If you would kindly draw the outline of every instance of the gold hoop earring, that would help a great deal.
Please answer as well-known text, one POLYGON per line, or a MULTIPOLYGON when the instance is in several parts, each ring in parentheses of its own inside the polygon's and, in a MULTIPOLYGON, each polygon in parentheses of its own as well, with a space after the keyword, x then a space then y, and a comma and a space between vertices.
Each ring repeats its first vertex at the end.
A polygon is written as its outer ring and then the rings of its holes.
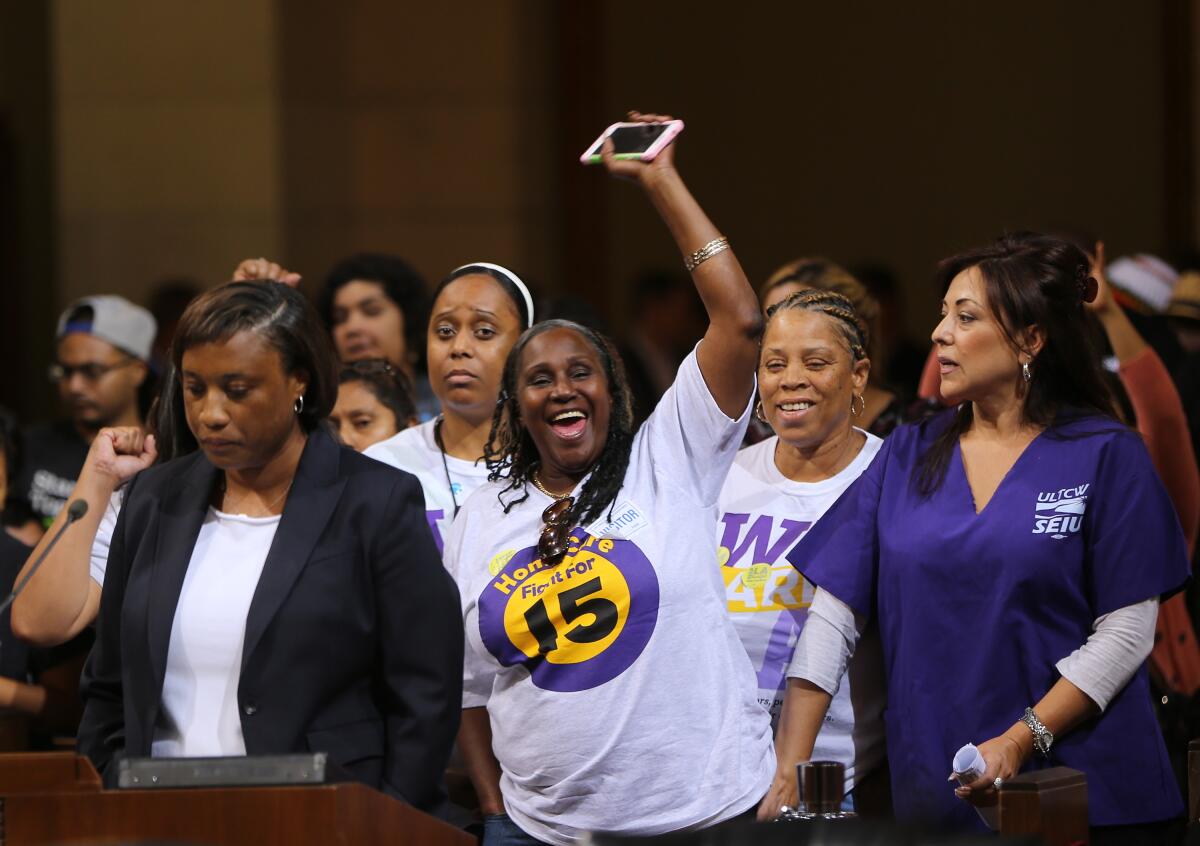
POLYGON ((298 416, 303 412, 304 406, 304 398, 301 394, 295 401, 293 405, 294 413, 298 416))
POLYGON ((852 398, 850 406, 852 416, 859 417, 865 414, 866 406, 865 397, 861 395, 856 395, 852 394, 852 398), (861 405, 859 410, 855 412, 855 400, 859 401, 861 405))
POLYGON ((756 419, 763 423, 768 423, 765 417, 761 399, 756 402, 754 410, 754 415, 756 419))

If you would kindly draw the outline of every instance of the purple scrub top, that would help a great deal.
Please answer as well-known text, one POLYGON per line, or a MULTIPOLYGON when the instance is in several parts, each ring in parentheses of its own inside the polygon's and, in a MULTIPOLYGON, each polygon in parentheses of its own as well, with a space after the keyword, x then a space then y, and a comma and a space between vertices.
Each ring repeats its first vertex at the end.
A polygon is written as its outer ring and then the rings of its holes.
MULTIPOLYGON (((1103 418, 1062 416, 1027 447, 978 516, 956 444, 943 484, 930 497, 921 496, 912 477, 921 457, 954 416, 952 411, 895 430, 871 465, 787 556, 807 578, 864 615, 877 617, 884 651, 888 701, 885 717, 895 813, 900 818, 969 829, 983 827, 973 807, 955 797, 947 781, 954 752, 965 743, 980 743, 1004 732, 1060 678, 1054 664, 1085 643, 1097 616, 1180 589, 1189 577, 1186 545, 1175 511, 1138 434, 1103 418)), ((1036 755, 1026 767, 1068 766, 1087 774, 1091 825, 1135 824, 1181 815, 1182 801, 1151 704, 1145 663, 1102 713, 1055 741, 1048 760, 1036 755)))

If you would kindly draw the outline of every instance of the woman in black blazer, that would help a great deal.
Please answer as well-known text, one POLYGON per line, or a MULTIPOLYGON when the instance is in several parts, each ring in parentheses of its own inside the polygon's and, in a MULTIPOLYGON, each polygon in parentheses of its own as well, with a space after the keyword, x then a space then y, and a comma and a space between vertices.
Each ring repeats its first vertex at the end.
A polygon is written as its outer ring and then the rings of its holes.
POLYGON ((109 551, 94 648, 84 674, 85 713, 79 732, 79 748, 104 770, 120 755, 269 754, 323 750, 354 777, 433 813, 443 804, 442 778, 460 715, 463 637, 456 588, 442 566, 425 518, 422 494, 415 478, 337 445, 319 424, 332 407, 337 388, 334 358, 319 320, 302 295, 282 284, 233 283, 200 296, 181 318, 160 403, 159 450, 176 458, 143 471, 129 483, 109 551))

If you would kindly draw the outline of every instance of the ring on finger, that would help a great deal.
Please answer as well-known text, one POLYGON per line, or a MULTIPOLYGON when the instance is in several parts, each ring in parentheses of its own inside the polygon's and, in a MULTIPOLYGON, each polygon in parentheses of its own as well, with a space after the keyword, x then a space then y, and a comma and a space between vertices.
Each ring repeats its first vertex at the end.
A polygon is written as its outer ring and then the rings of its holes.
POLYGON ((993 787, 997 790, 999 790, 1003 787, 1004 779, 1000 777, 996 777, 993 782, 993 787))

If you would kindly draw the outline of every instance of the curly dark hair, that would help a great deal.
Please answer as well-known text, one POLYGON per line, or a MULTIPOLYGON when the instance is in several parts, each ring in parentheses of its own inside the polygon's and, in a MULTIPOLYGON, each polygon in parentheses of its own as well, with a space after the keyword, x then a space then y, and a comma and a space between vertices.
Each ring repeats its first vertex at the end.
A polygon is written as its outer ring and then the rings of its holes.
POLYGON ((632 401, 623 361, 610 340, 595 330, 567 320, 549 320, 540 323, 524 332, 508 354, 503 371, 500 396, 495 409, 488 441, 484 453, 491 481, 507 480, 508 484, 497 494, 506 514, 515 505, 529 498, 528 485, 540 464, 540 457, 532 440, 522 423, 517 397, 516 377, 523 350, 532 339, 549 330, 566 329, 577 333, 596 353, 604 369, 612 405, 608 430, 603 451, 592 468, 591 474, 567 515, 570 525, 588 524, 595 520, 608 508, 614 505, 628 468, 634 432, 632 401), (504 493, 520 492, 505 503, 504 493))
POLYGON ((759 289, 759 299, 764 302, 772 290, 785 284, 796 284, 806 289, 832 292, 841 295, 851 304, 862 335, 861 343, 869 359, 878 360, 878 348, 880 310, 878 302, 857 278, 841 266, 825 258, 813 257, 794 260, 775 271, 759 289))
POLYGON ((364 252, 342 259, 332 267, 316 297, 316 308, 330 331, 334 326, 334 300, 338 290, 353 281, 359 280, 379 283, 387 297, 400 308, 403 319, 406 348, 415 361, 415 370, 422 370, 425 365, 425 339, 430 307, 425 280, 413 266, 400 257, 388 254, 364 252))

